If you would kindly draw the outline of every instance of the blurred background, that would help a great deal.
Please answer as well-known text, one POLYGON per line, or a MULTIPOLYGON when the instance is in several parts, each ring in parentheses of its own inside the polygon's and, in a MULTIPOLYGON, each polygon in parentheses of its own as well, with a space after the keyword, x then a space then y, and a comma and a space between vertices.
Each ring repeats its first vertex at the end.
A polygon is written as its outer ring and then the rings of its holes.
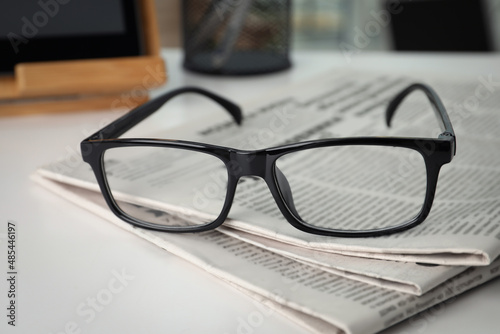
POLYGON ((500 0, 150 0, 66 1, 64 9, 57 0, 2 2, 4 11, 0 11, 0 30, 6 34, 0 38, 0 114, 16 113, 14 109, 26 112, 42 108, 10 103, 15 100, 42 98, 67 95, 65 103, 54 101, 43 110, 95 109, 109 106, 116 94, 133 90, 139 85, 143 94, 135 94, 137 105, 148 99, 147 91, 165 84, 167 77, 160 47, 171 48, 171 52, 184 56, 183 67, 194 72, 221 75, 252 75, 276 72, 291 68, 290 53, 296 51, 322 51, 331 55, 343 56, 348 64, 353 56, 362 52, 473 52, 491 53, 500 51, 500 0), (155 68, 159 79, 147 87, 141 84, 149 65, 155 68), (83 105, 83 97, 73 103, 68 97, 95 95, 83 105), (78 28, 74 32, 68 22, 75 23, 78 28), (96 62, 77 63, 88 58, 96 62), (39 62, 51 61, 51 66, 39 62), (125 57, 133 57, 124 64, 125 57), (69 63, 57 62, 70 59, 69 63), (61 68, 67 63, 70 68, 61 68), (45 80, 49 76, 49 86, 45 80))
MULTIPOLYGON (((500 47, 500 0, 427 0, 423 1, 415 0, 388 1, 380 0, 292 0, 292 50, 342 50, 342 47, 357 46, 353 43, 359 36, 359 31, 370 34, 368 41, 362 39, 358 41, 365 51, 403 50, 418 49, 425 51, 498 51, 500 47), (380 25, 382 17, 377 15, 391 4, 395 6, 399 4, 407 9, 394 17, 393 23, 399 34, 394 37, 391 26, 380 25), (413 34, 416 32, 425 37, 425 41, 416 40, 413 34), (456 50, 455 41, 459 41, 461 45, 456 50), (410 49, 403 41, 411 41, 410 49), (378 22, 381 29, 377 31, 377 25, 373 22, 378 22), (440 47, 445 50, 433 50, 440 47), (450 5, 454 8, 450 13, 450 5), (436 42, 432 43, 433 38, 436 42)), ((181 0, 156 0, 162 47, 181 47, 181 0)), ((235 3, 239 0, 227 0, 235 3)))

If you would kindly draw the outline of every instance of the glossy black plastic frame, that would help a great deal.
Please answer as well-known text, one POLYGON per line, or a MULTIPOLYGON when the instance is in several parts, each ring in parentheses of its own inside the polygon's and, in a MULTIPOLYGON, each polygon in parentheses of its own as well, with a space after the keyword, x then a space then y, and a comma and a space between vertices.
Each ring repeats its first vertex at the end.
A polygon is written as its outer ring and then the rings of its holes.
POLYGON ((229 112, 237 124, 241 125, 242 115, 240 108, 235 104, 217 95, 200 88, 187 87, 174 90, 144 104, 126 114, 81 142, 81 149, 83 160, 91 165, 103 195, 110 209, 121 219, 136 226, 167 232, 193 232, 210 230, 220 226, 228 216, 239 179, 244 176, 257 176, 265 180, 280 210, 289 223, 301 230, 313 234, 340 237, 364 237, 385 235, 406 230, 423 222, 430 212, 434 198, 440 167, 452 160, 456 150, 456 143, 454 131, 447 113, 440 99, 433 89, 425 84, 415 83, 400 92, 389 104, 386 111, 386 122, 389 127, 396 110, 407 95, 416 90, 424 91, 435 112, 443 132, 436 138, 388 137, 362 137, 336 138, 308 141, 265 149, 250 151, 195 142, 165 139, 117 138, 149 116, 169 100, 183 93, 197 93, 215 101, 229 112), (418 215, 412 219, 396 226, 362 231, 335 229, 326 229, 313 226, 302 220, 294 207, 291 190, 285 177, 276 166, 277 159, 289 153, 315 148, 346 145, 367 145, 401 147, 411 149, 420 153, 424 159, 427 173, 427 181, 425 201, 418 215), (126 146, 145 146, 166 147, 200 152, 211 155, 221 160, 228 169, 228 184, 225 202, 219 216, 213 222, 198 226, 181 227, 163 226, 142 221, 130 216, 120 209, 111 194, 104 171, 103 162, 104 152, 108 149, 126 146))

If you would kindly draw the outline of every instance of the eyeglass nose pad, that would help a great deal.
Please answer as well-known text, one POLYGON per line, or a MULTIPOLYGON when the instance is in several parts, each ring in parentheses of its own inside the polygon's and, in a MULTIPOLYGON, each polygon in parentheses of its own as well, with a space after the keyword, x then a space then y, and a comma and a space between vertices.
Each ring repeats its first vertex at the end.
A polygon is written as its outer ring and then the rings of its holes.
POLYGON ((289 182, 285 176, 277 166, 276 169, 276 176, 278 185, 285 201, 288 207, 293 214, 299 219, 303 221, 303 220, 298 213, 295 207, 292 193, 289 182))

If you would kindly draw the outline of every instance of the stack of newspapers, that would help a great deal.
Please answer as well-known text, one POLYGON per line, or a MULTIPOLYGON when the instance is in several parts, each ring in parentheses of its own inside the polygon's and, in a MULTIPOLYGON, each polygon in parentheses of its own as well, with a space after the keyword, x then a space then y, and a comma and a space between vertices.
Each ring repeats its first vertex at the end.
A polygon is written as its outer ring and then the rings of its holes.
MULTIPOLYGON (((375 333, 500 275, 500 138, 498 132, 500 121, 497 108, 500 104, 500 86, 489 77, 447 81, 437 78, 427 78, 426 82, 438 92, 447 108, 456 131, 457 151, 455 159, 441 170, 435 201, 429 217, 420 225, 407 231, 387 236, 367 238, 341 238, 312 235, 296 229, 282 217, 263 181, 249 180, 238 185, 238 191, 227 221, 216 230, 200 233, 178 234, 151 231, 133 226, 118 219, 106 205, 89 165, 75 159, 54 162, 37 170, 32 177, 36 182, 117 225, 200 267, 315 333, 375 333)), ((223 111, 215 110, 198 122, 166 131, 154 121, 149 137, 192 140, 244 149, 255 149, 311 139, 350 136, 405 136, 438 137, 439 128, 429 103, 423 94, 415 94, 405 100, 390 130, 384 124, 385 107, 392 96, 416 80, 411 77, 336 71, 297 85, 283 88, 242 106, 244 113, 243 126, 234 125, 223 111)), ((185 168, 185 175, 178 176, 189 181, 197 177, 195 169, 185 168)), ((176 211, 169 205, 169 219, 176 220, 176 211)), ((155 210, 139 205, 145 214, 155 214, 155 210)), ((164 107, 165 119, 168 123, 168 106, 164 107)), ((151 177, 151 173, 138 173, 144 178, 151 177)))

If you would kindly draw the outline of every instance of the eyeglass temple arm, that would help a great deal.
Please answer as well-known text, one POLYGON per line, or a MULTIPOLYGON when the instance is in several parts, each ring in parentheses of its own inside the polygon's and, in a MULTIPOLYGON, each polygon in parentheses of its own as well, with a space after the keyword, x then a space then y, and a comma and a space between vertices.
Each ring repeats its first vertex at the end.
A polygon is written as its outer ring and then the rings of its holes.
POLYGON ((439 124, 443 132, 438 138, 448 137, 452 137, 455 142, 455 134, 450 120, 447 112, 441 100, 437 94, 430 86, 420 83, 416 83, 409 86, 394 97, 392 101, 389 104, 386 111, 386 122, 389 127, 394 114, 401 103, 407 95, 416 90, 420 90, 424 92, 428 98, 432 106, 439 121, 439 124))
POLYGON ((88 140, 101 139, 109 139, 118 137, 149 116, 156 111, 171 99, 181 94, 188 93, 197 93, 211 99, 216 102, 229 112, 238 125, 242 123, 242 113, 240 107, 232 102, 220 96, 198 87, 184 87, 172 91, 158 97, 134 109, 111 123, 88 138, 88 140))

